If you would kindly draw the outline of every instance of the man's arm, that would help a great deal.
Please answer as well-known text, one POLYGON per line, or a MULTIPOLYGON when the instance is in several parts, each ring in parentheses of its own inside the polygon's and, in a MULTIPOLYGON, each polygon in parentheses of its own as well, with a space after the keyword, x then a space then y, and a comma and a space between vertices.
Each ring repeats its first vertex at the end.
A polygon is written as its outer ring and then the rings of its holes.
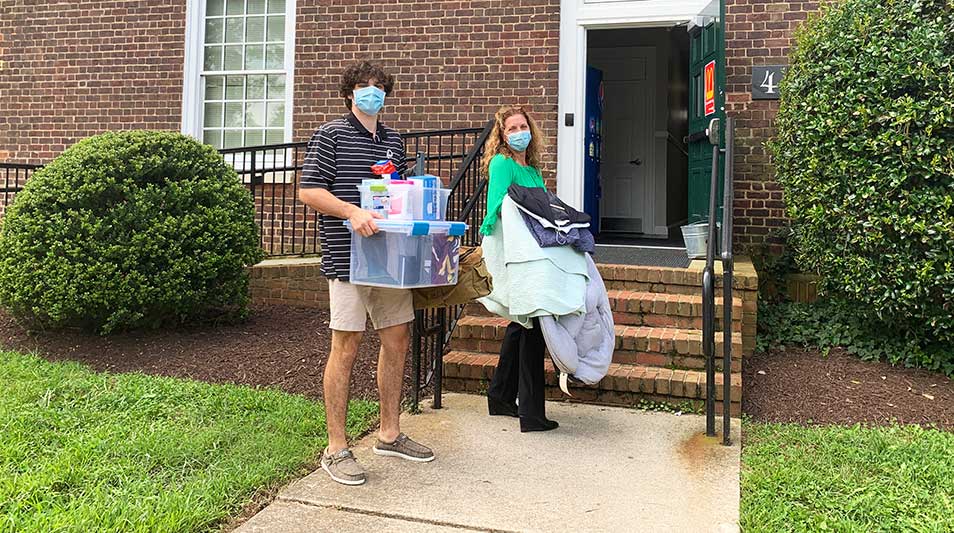
POLYGON ((359 207, 339 199, 326 189, 315 187, 300 189, 299 198, 302 202, 320 213, 349 221, 356 232, 365 237, 372 235, 378 231, 377 225, 373 222, 375 218, 382 218, 379 214, 364 210, 359 207))
POLYGON ((373 219, 382 217, 339 199, 329 190, 336 178, 335 158, 336 144, 331 132, 319 128, 309 142, 302 171, 299 199, 308 206, 323 214, 350 221, 353 229, 362 236, 369 236, 379 231, 373 219))

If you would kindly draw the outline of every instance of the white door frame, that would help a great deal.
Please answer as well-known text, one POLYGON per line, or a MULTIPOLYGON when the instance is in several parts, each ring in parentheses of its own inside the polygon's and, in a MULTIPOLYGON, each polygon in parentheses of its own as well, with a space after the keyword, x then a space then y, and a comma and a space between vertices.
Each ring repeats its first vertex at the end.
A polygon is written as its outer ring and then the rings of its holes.
POLYGON ((561 0, 561 6, 559 68, 557 194, 570 205, 582 210, 584 190, 583 169, 584 161, 585 83, 587 40, 587 31, 594 29, 611 29, 673 26, 694 20, 712 0, 561 0), (574 118, 572 127, 567 125, 567 114, 572 114, 574 118))

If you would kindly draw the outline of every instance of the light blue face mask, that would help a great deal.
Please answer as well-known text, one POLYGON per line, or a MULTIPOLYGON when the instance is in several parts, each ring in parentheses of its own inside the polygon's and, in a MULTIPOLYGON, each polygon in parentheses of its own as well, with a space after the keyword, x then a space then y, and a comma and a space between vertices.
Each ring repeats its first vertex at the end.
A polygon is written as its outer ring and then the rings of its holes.
POLYGON ((355 106, 364 113, 373 116, 377 114, 383 107, 385 98, 385 92, 374 85, 354 90, 354 94, 353 101, 355 106))
POLYGON ((531 140, 531 135, 530 131, 523 131, 514 133, 508 135, 507 142, 512 149, 517 152, 522 152, 526 150, 531 140))

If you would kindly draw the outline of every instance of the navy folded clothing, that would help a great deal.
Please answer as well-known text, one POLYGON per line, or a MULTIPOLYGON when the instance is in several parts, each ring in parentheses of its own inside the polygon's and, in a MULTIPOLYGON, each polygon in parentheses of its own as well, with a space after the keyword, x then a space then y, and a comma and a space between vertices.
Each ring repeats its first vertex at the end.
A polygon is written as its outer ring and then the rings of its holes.
POLYGON ((555 224, 549 220, 528 210, 522 206, 515 203, 515 205, 520 212, 537 220, 543 228, 556 230, 561 233, 565 234, 574 229, 590 228, 590 222, 580 222, 576 223, 568 222, 561 226, 555 224))
POLYGON ((530 212, 548 221, 558 227, 566 226, 568 224, 590 223, 590 216, 567 205, 554 194, 543 188, 535 187, 525 187, 514 184, 508 188, 508 194, 517 205, 530 212))
POLYGON ((595 251, 595 240, 591 232, 585 228, 572 228, 568 232, 564 233, 551 228, 544 227, 538 219, 528 213, 521 211, 522 216, 530 232, 541 248, 559 246, 569 245, 582 252, 593 254, 595 251))

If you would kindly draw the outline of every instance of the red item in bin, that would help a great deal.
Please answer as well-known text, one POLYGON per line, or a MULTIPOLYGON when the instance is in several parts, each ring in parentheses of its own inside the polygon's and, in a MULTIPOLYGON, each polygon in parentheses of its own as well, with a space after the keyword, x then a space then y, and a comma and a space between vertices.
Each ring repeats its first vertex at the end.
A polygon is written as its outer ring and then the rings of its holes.
POLYGON ((398 179, 399 177, 397 170, 391 160, 383 160, 371 166, 371 170, 375 175, 379 175, 383 178, 398 179))

